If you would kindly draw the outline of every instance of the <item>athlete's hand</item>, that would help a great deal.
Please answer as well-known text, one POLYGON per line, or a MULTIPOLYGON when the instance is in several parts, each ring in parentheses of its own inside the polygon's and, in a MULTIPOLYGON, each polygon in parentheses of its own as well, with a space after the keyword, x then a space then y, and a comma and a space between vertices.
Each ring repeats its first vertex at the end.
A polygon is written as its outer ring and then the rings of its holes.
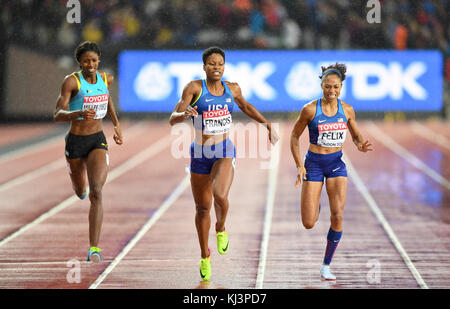
POLYGON ((115 135, 114 133, 113 138, 116 143, 116 144, 121 145, 123 144, 123 139, 121 131, 120 126, 116 126, 114 127, 115 135))
POLYGON ((373 145, 369 143, 367 139, 365 142, 361 143, 357 146, 358 150, 362 152, 372 151, 373 149, 369 147, 373 145))
POLYGON ((276 131, 271 128, 273 127, 270 127, 269 130, 269 140, 273 146, 274 145, 275 145, 279 139, 279 137, 276 131))
POLYGON ((86 120, 93 120, 95 118, 96 112, 94 109, 88 108, 90 109, 86 109, 82 110, 81 117, 86 120))
POLYGON ((297 169, 297 178, 296 182, 295 187, 298 187, 300 183, 301 185, 303 182, 303 180, 306 180, 306 168, 305 170, 304 166, 299 166, 297 169))
POLYGON ((193 116, 195 117, 198 116, 197 107, 198 106, 190 107, 192 106, 188 106, 184 113, 183 117, 185 118, 183 119, 186 119, 193 116))

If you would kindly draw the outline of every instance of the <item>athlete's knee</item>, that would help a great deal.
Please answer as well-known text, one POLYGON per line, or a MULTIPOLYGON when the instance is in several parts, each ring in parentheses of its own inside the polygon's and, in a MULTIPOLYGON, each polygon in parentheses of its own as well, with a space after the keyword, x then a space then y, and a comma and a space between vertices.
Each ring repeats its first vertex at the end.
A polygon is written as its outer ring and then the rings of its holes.
POLYGON ((213 192, 214 200, 218 205, 222 206, 226 206, 228 203, 228 195, 226 193, 220 192, 213 192))
POLYGON ((90 188, 89 197, 91 201, 100 201, 102 198, 102 188, 103 186, 99 184, 93 184, 95 185, 91 185, 90 188))
POLYGON ((210 207, 206 206, 207 205, 196 204, 196 212, 197 216, 202 217, 208 216, 210 212, 210 207))
POLYGON ((314 227, 315 223, 315 221, 313 220, 302 220, 302 222, 303 226, 307 229, 312 229, 314 227))

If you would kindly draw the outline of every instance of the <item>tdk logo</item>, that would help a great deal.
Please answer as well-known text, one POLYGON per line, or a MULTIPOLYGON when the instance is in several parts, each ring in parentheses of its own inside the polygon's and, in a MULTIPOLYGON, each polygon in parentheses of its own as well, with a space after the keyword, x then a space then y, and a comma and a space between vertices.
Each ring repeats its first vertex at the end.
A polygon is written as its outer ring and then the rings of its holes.
MULTIPOLYGON (((322 67, 338 62, 347 64, 346 78, 339 98, 352 105, 356 111, 441 111, 443 104, 443 57, 439 51, 297 51, 240 51, 234 50, 226 52, 226 64, 223 79, 239 84, 244 97, 260 111, 298 112, 305 103, 323 97, 320 78, 322 67)), ((181 97, 184 88, 190 81, 205 78, 201 56, 201 51, 123 51, 119 58, 119 108, 125 112, 171 112, 181 97)))
MULTIPOLYGON (((253 96, 266 101, 276 100, 280 91, 284 91, 291 99, 300 101, 309 100, 321 96, 322 92, 319 78, 321 65, 332 63, 332 61, 316 64, 309 62, 297 62, 292 64, 291 68, 284 77, 284 82, 277 84, 268 80, 277 70, 277 63, 266 61, 253 65, 247 62, 227 63, 224 75, 224 79, 238 82, 245 98, 251 100, 253 96)), ((351 94, 354 99, 361 100, 380 100, 388 97, 394 100, 401 100, 406 93, 416 100, 427 100, 427 90, 417 81, 427 70, 426 64, 419 61, 412 62, 405 67, 401 63, 393 61, 386 64, 378 62, 368 62, 346 62, 348 67, 346 83, 350 83, 351 94)), ((140 99, 147 101, 158 101, 167 99, 175 89, 178 97, 182 94, 183 87, 192 80, 205 78, 201 63, 195 62, 173 62, 165 65, 159 62, 149 62, 141 68, 134 81, 134 91, 140 99)), ((341 98, 346 98, 346 87, 342 87, 341 98)))
MULTIPOLYGON (((173 90, 176 89, 178 98, 182 95, 183 88, 186 84, 195 79, 204 79, 205 74, 202 68, 202 64, 197 62, 174 62, 164 65, 158 62, 149 62, 142 67, 134 81, 134 90, 139 98, 143 100, 153 100, 157 101, 166 99, 171 95, 173 90)), ((242 62, 237 64, 227 63, 224 75, 224 79, 239 83, 244 97, 250 99, 253 95, 263 100, 272 100, 276 99, 277 93, 274 87, 268 83, 266 79, 276 70, 276 65, 271 62, 263 62, 253 66, 246 62, 242 62)))
MULTIPOLYGON (((350 83, 351 93, 353 98, 359 100, 379 100, 388 97, 394 100, 401 100, 406 92, 415 100, 427 100, 427 91, 417 80, 426 72, 427 68, 425 63, 419 61, 413 62, 404 67, 398 62, 392 61, 386 65, 379 62, 368 62, 346 62, 348 67, 346 83, 350 83)), ((287 92, 292 99, 299 100, 311 100, 311 98, 320 97, 322 91, 317 78, 321 72, 318 67, 334 62, 330 61, 314 65, 309 62, 298 62, 294 64, 287 77, 284 85, 287 92)), ((344 86, 341 93, 341 98, 346 98, 346 87, 344 86)))

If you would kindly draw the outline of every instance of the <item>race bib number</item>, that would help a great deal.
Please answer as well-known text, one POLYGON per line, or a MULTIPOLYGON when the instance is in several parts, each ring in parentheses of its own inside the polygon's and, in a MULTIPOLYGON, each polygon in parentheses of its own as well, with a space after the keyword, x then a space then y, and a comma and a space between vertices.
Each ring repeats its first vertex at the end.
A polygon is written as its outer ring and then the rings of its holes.
POLYGON ((84 96, 83 110, 86 109, 92 109, 96 111, 96 115, 95 115, 94 119, 100 119, 104 118, 107 112, 109 96, 109 94, 102 94, 104 95, 88 96, 84 96))
POLYGON ((224 134, 230 131, 232 123, 232 119, 231 114, 227 108, 223 109, 208 111, 203 111, 203 124, 204 126, 203 133, 207 135, 215 135, 224 134))
POLYGON ((346 137, 347 129, 347 122, 337 122, 335 123, 330 123, 318 124, 318 128, 319 134, 317 144, 323 147, 341 147, 345 141, 346 137))

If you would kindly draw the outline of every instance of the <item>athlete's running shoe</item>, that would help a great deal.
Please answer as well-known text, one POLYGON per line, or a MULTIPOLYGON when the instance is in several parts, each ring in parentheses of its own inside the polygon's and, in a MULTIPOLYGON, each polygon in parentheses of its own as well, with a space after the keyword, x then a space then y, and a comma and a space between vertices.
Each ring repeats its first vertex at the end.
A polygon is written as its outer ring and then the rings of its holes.
POLYGON ((87 194, 87 189, 86 189, 82 196, 78 197, 82 200, 84 200, 86 198, 87 194))
POLYGON ((89 261, 96 262, 101 262, 102 258, 101 253, 100 255, 101 249, 97 247, 90 247, 87 258, 88 263, 89 261))
POLYGON ((209 256, 205 258, 201 258, 200 263, 200 275, 203 281, 208 281, 211 276, 211 253, 209 249, 209 256))
POLYGON ((217 247, 219 254, 221 254, 223 255, 227 253, 229 248, 229 242, 228 235, 226 231, 222 231, 224 232, 218 232, 216 233, 217 243, 217 247))
POLYGON ((321 268, 320 273, 322 278, 329 281, 333 281, 336 280, 336 276, 333 275, 330 271, 329 265, 322 265, 321 268))

